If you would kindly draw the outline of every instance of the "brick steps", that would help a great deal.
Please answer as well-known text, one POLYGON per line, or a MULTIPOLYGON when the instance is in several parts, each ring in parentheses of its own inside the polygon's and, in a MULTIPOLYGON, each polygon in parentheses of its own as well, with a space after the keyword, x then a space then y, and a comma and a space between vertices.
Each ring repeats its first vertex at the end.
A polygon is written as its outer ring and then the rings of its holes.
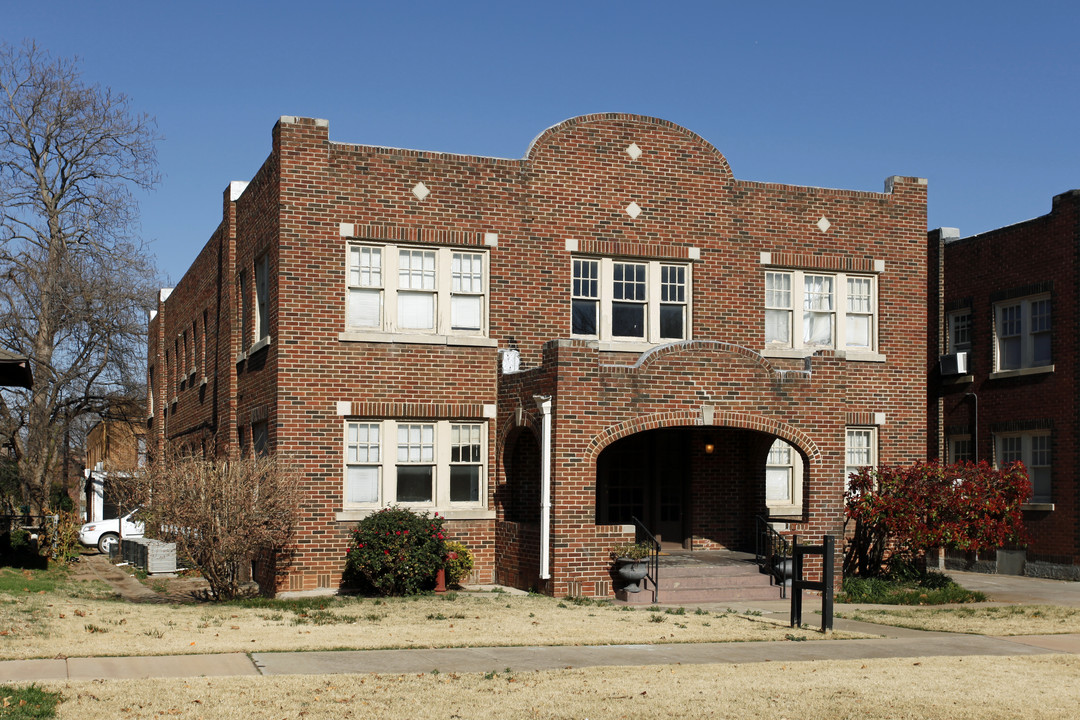
MULTIPOLYGON (((745 563, 728 565, 700 565, 660 566, 658 602, 666 604, 683 604, 781 599, 779 587, 771 584, 769 575, 760 573, 756 565, 745 563)), ((640 605, 652 604, 652 586, 648 581, 641 581, 642 591, 638 593, 631 593, 621 590, 616 591, 616 600, 627 604, 640 605)))

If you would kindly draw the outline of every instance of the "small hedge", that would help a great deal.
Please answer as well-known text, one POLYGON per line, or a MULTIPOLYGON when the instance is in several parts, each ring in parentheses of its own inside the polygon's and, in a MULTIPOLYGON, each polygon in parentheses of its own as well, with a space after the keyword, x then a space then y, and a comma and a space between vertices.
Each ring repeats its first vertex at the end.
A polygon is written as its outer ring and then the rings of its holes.
POLYGON ((437 570, 441 567, 447 553, 443 527, 444 519, 437 514, 433 517, 397 507, 391 507, 376 512, 360 521, 353 533, 351 545, 348 551, 343 580, 345 586, 380 595, 414 595, 434 588, 437 570))
POLYGON ((446 544, 445 578, 447 585, 459 584, 468 577, 474 567, 474 560, 471 552, 463 543, 449 540, 446 544))
POLYGON ((901 605, 935 605, 957 603, 982 602, 987 598, 983 593, 966 589, 952 581, 947 575, 932 571, 928 571, 918 576, 910 575, 866 578, 856 577, 844 577, 842 592, 836 596, 836 601, 842 603, 855 603, 901 605))

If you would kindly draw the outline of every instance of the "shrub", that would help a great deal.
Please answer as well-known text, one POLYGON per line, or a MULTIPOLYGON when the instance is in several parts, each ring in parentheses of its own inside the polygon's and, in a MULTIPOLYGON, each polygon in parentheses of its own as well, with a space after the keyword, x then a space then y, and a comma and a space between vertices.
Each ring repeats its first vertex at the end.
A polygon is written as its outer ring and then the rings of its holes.
POLYGON ((999 470, 984 463, 961 463, 948 466, 932 462, 916 464, 910 467, 885 466, 864 468, 850 476, 846 500, 846 516, 856 524, 844 560, 844 573, 871 576, 881 574, 887 551, 904 562, 918 561, 931 548, 942 547, 970 551, 1020 544, 1026 541, 1021 506, 1030 495, 1031 487, 1024 466, 1018 462, 999 470))
POLYGON ((471 552, 464 544, 454 541, 446 542, 445 579, 447 584, 458 584, 469 576, 474 566, 474 560, 471 552))
POLYGON ((442 528, 444 520, 437 515, 433 517, 397 507, 391 507, 375 512, 359 522, 353 533, 351 546, 347 553, 343 581, 347 585, 383 595, 413 595, 434 587, 437 570, 442 566, 446 551, 446 543, 442 528))

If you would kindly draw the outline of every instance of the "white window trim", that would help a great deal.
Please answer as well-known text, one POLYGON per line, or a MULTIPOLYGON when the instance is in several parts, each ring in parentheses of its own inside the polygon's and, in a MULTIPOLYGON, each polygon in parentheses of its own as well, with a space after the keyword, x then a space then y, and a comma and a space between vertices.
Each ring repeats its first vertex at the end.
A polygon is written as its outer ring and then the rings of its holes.
MULTIPOLYGON (((993 307, 993 339, 994 371, 989 377, 994 378, 1011 377, 1021 375, 1045 373, 1054 371, 1052 346, 1049 363, 1037 365, 1034 359, 1034 340, 1036 333, 1032 333, 1031 312, 1032 306, 1035 302, 1052 299, 1048 293, 1016 298, 995 303, 993 307), (1020 305, 1021 311, 1021 325, 1020 334, 1021 354, 1019 368, 1002 368, 1002 356, 1001 317, 1003 309, 1020 305)), ((1050 334, 1052 344, 1054 311, 1051 303, 1050 318, 1050 330, 1044 331, 1050 334)))
MULTIPOLYGON (((791 306, 787 309, 789 313, 789 342, 766 342, 761 355, 768 357, 803 357, 819 350, 834 350, 844 353, 845 359, 862 361, 883 362, 887 359, 878 352, 881 319, 878 276, 872 273, 850 273, 766 267, 764 273, 787 275, 791 278, 791 306), (825 276, 833 278, 833 341, 826 345, 804 344, 803 339, 805 276, 825 276), (848 277, 869 280, 871 287, 870 299, 872 309, 870 315, 870 347, 846 346, 847 281, 848 277)), ((764 331, 765 292, 766 280, 763 273, 761 277, 762 327, 764 331)))
POLYGON ((846 488, 850 473, 861 467, 877 467, 879 463, 878 454, 878 428, 874 426, 847 426, 845 429, 845 459, 844 484, 846 488), (867 433, 869 437, 869 462, 858 465, 853 465, 849 464, 849 456, 852 448, 851 441, 853 433, 867 433))
POLYGON ((774 442, 785 442, 789 448, 791 464, 783 466, 769 464, 767 455, 766 462, 766 469, 778 467, 785 467, 789 468, 788 491, 788 497, 786 501, 772 500, 766 499, 766 504, 770 517, 790 517, 802 515, 803 495, 803 463, 802 456, 794 446, 778 437, 774 442))
POLYGON ((597 335, 574 334, 571 317, 571 338, 599 341, 601 350, 643 350, 657 345, 693 339, 692 302, 693 293, 692 262, 688 261, 573 255, 570 262, 570 295, 573 300, 573 264, 574 260, 599 262, 599 299, 597 326, 597 335), (646 266, 646 300, 642 303, 646 306, 645 338, 614 336, 611 327, 612 315, 614 267, 616 263, 646 266), (672 266, 683 268, 685 272, 685 300, 681 303, 661 303, 661 283, 663 266, 672 266), (660 332, 660 304, 680 304, 685 308, 683 338, 662 338, 660 332))
MULTIPOLYGON (((419 420, 347 419, 342 424, 341 510, 336 513, 338 521, 350 521, 359 519, 386 506, 399 506, 421 511, 437 511, 442 516, 452 519, 486 519, 494 516, 494 511, 487 508, 488 486, 488 421, 472 419, 462 420, 419 420), (434 446, 433 475, 434 489, 432 502, 407 503, 396 501, 396 467, 398 463, 398 444, 397 431, 399 425, 430 425, 434 427, 434 446), (379 463, 358 463, 378 467, 378 501, 371 503, 345 503, 348 478, 348 430, 350 424, 379 425, 379 463), (479 499, 475 502, 450 502, 450 468, 452 464, 451 425, 480 425, 479 499)), ((412 465, 429 463, 401 463, 412 465)))
POLYGON ((339 333, 339 341, 418 343, 423 344, 469 345, 488 347, 497 347, 497 341, 489 339, 490 307, 490 254, 486 248, 474 247, 392 244, 365 242, 351 242, 346 245, 345 258, 344 312, 345 316, 344 332, 339 333), (402 330, 398 326, 398 286, 399 254, 401 250, 434 252, 436 257, 434 299, 434 326, 431 330, 410 328, 402 330), (355 286, 350 285, 351 250, 362 247, 381 249, 380 325, 376 327, 353 326, 349 324, 348 310, 350 290, 355 286), (481 296, 480 329, 454 329, 451 325, 452 279, 452 257, 457 253, 481 256, 483 291, 475 294, 481 296))
POLYGON ((1050 450, 1050 464, 1038 466, 1048 468, 1050 491, 1047 495, 1035 496, 1034 480, 1031 476, 1033 466, 1033 453, 1032 438, 1037 436, 1051 438, 1051 430, 1037 430, 1033 431, 1008 432, 994 433, 994 464, 996 468, 1000 469, 1004 463, 1004 451, 1001 442, 1006 438, 1021 438, 1021 459, 1032 483, 1032 495, 1024 505, 1024 509, 1054 510, 1052 486, 1053 488, 1053 456, 1052 439, 1050 450))

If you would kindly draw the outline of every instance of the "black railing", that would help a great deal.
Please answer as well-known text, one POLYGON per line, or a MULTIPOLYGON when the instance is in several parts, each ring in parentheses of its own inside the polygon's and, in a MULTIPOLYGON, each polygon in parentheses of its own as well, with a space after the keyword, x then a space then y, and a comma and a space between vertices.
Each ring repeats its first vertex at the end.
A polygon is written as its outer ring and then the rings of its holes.
POLYGON ((791 543, 774 529, 764 517, 756 516, 755 548, 756 560, 761 571, 770 575, 771 581, 781 588, 781 598, 786 598, 786 589, 791 578, 792 566, 792 550, 791 543))
POLYGON ((659 553, 661 548, 660 544, 653 535, 637 517, 630 516, 637 529, 636 536, 636 542, 648 542, 651 546, 651 551, 648 559, 646 579, 650 582, 653 596, 652 600, 653 604, 658 602, 659 553))
POLYGON ((794 560, 792 586, 791 627, 802 627, 802 618, 803 590, 820 591, 822 600, 822 633, 833 630, 834 578, 835 537, 825 535, 821 545, 799 545, 795 535, 792 540, 794 560), (819 555, 822 559, 821 581, 811 581, 804 579, 804 559, 805 555, 819 555))

